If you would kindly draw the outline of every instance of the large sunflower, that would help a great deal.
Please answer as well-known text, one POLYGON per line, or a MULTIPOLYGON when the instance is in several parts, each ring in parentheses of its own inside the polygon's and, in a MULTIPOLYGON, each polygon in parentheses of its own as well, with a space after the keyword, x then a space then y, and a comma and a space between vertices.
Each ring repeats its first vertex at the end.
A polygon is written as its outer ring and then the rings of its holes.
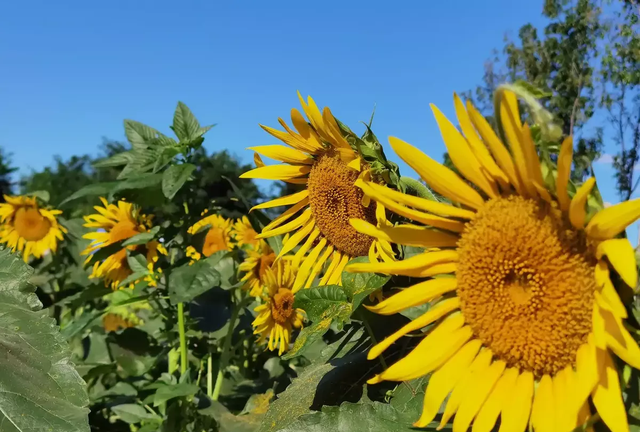
POLYGON ((238 270, 246 273, 240 281, 244 282, 243 289, 248 290, 253 297, 260 297, 266 280, 266 272, 274 262, 276 257, 274 252, 268 244, 263 240, 259 240, 258 246, 247 250, 247 258, 239 265, 238 270))
POLYGON ((590 416, 589 399, 606 425, 614 432, 629 431, 616 363, 610 352, 634 368, 640 368, 640 349, 623 324, 628 313, 610 279, 612 269, 631 289, 637 286, 637 273, 633 247, 619 234, 640 216, 640 200, 624 202, 587 217, 586 200, 596 180, 588 179, 570 200, 567 190, 573 151, 571 138, 566 138, 561 147, 554 195, 544 185, 540 164, 528 125, 521 125, 515 94, 505 91, 499 103, 501 125, 511 151, 507 149, 478 111, 455 96, 455 109, 463 135, 433 106, 434 113, 453 163, 465 178, 477 186, 477 191, 457 175, 398 138, 389 138, 393 148, 434 190, 461 206, 455 206, 405 195, 366 181, 360 183, 365 193, 394 212, 428 226, 408 224, 381 230, 363 220, 351 220, 359 231, 395 243, 424 247, 426 252, 397 263, 351 265, 347 270, 423 277, 441 275, 410 287, 369 309, 385 316, 432 301, 430 310, 372 348, 368 358, 376 358, 403 335, 436 323, 414 350, 369 382, 408 380, 432 373, 426 390, 423 413, 415 425, 422 428, 432 422, 449 395, 440 423, 440 428, 454 416, 453 431, 466 431, 473 421, 473 432, 490 431, 501 417, 501 430, 524 431, 530 425, 539 432, 572 430, 590 416))
POLYGON ((231 221, 218 214, 214 214, 206 217, 196 223, 187 230, 191 234, 196 234, 204 228, 208 226, 207 232, 202 249, 202 253, 206 258, 217 252, 222 250, 227 251, 232 249, 231 240, 231 229, 232 225, 231 221))
MULTIPOLYGON (((86 234, 82 237, 93 241, 88 246, 81 255, 88 255, 86 263, 91 262, 96 251, 149 230, 152 225, 149 216, 141 214, 137 206, 122 200, 115 204, 109 204, 104 198, 100 198, 104 206, 95 206, 94 208, 98 213, 83 217, 85 221, 84 227, 93 228, 97 230, 86 234)), ((90 278, 103 278, 106 285, 118 290, 122 281, 132 274, 127 259, 127 250, 144 252, 147 260, 148 269, 153 273, 153 267, 158 258, 158 253, 167 254, 165 248, 158 241, 152 241, 142 245, 132 245, 121 249, 103 260, 94 263, 90 278)), ((145 279, 153 286, 156 282, 155 278, 149 277, 145 279)))
POLYGON ((288 127, 284 120, 278 119, 286 132, 279 131, 265 126, 260 127, 289 146, 272 145, 250 148, 257 153, 285 163, 281 165, 262 166, 241 175, 241 178, 255 178, 281 180, 290 183, 307 185, 302 191, 255 206, 253 210, 292 205, 264 228, 258 238, 265 238, 287 233, 292 234, 277 257, 282 257, 302 243, 295 255, 294 263, 299 269, 294 286, 298 289, 302 287, 309 287, 322 270, 325 263, 330 259, 330 263, 319 284, 340 284, 340 277, 345 265, 351 258, 368 255, 373 259, 381 258, 386 261, 392 261, 394 253, 389 243, 358 232, 349 224, 349 219, 354 218, 387 226, 384 206, 363 201, 363 194, 354 184, 359 177, 370 178, 370 167, 352 148, 343 135, 329 108, 325 107, 321 113, 312 98, 308 97, 308 103, 298 94, 309 123, 298 110, 292 109, 291 118, 297 132, 288 127))
POLYGON ((293 289, 295 278, 294 269, 291 264, 290 260, 278 260, 273 266, 265 270, 264 283, 265 290, 262 296, 264 303, 254 309, 258 314, 252 324, 254 328, 254 334, 260 335, 258 342, 261 343, 268 339, 268 348, 272 351, 277 349, 280 356, 288 349, 293 329, 301 328, 303 323, 303 311, 293 307, 295 290, 293 289))
POLYGON ((63 212, 57 210, 40 208, 35 197, 23 196, 10 196, 4 195, 5 203, 0 204, 0 243, 7 245, 13 252, 17 251, 21 252, 24 261, 28 262, 29 257, 41 258, 49 250, 55 253, 58 241, 63 240, 63 233, 67 233, 66 229, 58 223, 56 216, 63 212))

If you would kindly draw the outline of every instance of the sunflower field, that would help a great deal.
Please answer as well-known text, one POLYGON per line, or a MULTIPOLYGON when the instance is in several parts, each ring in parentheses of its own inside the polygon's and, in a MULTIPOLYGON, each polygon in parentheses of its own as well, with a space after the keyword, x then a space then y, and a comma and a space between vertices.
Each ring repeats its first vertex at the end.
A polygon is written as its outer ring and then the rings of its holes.
POLYGON ((179 103, 172 118, 173 138, 139 122, 124 120, 128 145, 94 165, 115 172, 114 179, 71 190, 58 206, 50 205, 48 191, 6 196, 0 207, 0 359, 0 431, 94 431, 283 432, 452 430, 456 432, 564 432, 588 430, 626 432, 640 425, 640 323, 635 295, 638 285, 637 255, 624 230, 640 217, 640 199, 604 206, 594 176, 579 182, 574 174, 574 143, 540 102, 535 87, 519 82, 499 86, 494 95, 494 117, 486 118, 470 103, 454 94, 455 119, 446 118, 436 106, 431 106, 451 162, 448 168, 399 137, 380 142, 369 123, 357 134, 326 108, 299 94, 300 107, 291 109, 290 121, 278 118, 279 126, 261 126, 278 144, 250 147, 255 165, 234 178, 222 176, 229 192, 219 199, 211 199, 201 178, 207 170, 198 153, 212 126, 202 126, 187 106, 179 103), (282 194, 266 201, 243 193, 253 178, 283 182, 282 194), (385 156, 392 152, 413 170, 403 172, 385 156))

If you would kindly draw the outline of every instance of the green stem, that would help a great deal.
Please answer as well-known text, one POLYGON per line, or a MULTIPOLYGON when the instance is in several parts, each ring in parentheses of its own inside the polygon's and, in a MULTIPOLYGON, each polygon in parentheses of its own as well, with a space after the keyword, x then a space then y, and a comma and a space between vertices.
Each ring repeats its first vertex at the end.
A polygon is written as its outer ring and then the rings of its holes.
POLYGON ((212 400, 217 401, 218 399, 223 379, 223 373, 227 366, 230 358, 232 337, 235 325, 240 313, 245 306, 250 302, 250 298, 244 296, 234 308, 229 324, 228 331, 224 341, 222 352, 220 359, 214 390, 213 391, 212 400))
POLYGON ((400 180, 407 190, 408 194, 431 200, 435 201, 439 201, 437 198, 426 185, 423 184, 419 181, 412 178, 403 176, 400 180))
POLYGON ((212 398, 213 392, 213 386, 212 365, 212 355, 210 354, 208 358, 207 365, 207 395, 211 398, 212 398))
MULTIPOLYGON (((377 345, 377 341, 373 332, 373 331, 364 314, 361 314, 361 318, 366 330, 374 345, 377 345)), ((378 357, 380 362, 383 368, 385 371, 388 367, 384 358, 381 353, 378 357)))
POLYGON ((184 313, 184 305, 181 301, 178 305, 178 319, 179 329, 180 347, 181 369, 181 373, 184 374, 187 369, 187 348, 185 332, 184 313))

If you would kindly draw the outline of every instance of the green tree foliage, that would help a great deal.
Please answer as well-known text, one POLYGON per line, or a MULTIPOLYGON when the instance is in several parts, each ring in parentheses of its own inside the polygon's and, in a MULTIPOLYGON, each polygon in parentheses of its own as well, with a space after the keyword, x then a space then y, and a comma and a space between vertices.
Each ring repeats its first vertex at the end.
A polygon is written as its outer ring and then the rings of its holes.
POLYGON ((11 178, 12 174, 18 169, 11 166, 11 155, 5 152, 3 148, 0 147, 0 202, 4 202, 4 194, 10 195, 13 191, 13 186, 14 184, 11 178))

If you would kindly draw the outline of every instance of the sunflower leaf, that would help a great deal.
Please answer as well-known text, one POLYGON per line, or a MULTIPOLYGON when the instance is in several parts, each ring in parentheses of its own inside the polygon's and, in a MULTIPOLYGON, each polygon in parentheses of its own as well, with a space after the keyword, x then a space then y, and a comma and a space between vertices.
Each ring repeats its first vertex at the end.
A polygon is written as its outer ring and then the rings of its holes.
POLYGON ((182 102, 178 102, 174 115, 172 129, 181 142, 189 141, 195 138, 200 128, 199 122, 198 121, 190 109, 182 102))
POLYGON ((155 238, 161 226, 155 226, 148 232, 144 232, 136 235, 125 240, 122 244, 123 247, 133 245, 138 245, 147 243, 155 238))
POLYGON ((3 330, 0 336, 0 351, 2 355, 2 368, 0 372, 0 407, 0 423, 3 431, 21 432, 45 430, 54 430, 58 432, 72 432, 89 431, 86 385, 70 361, 70 353, 64 338, 47 311, 41 310, 42 306, 28 281, 34 271, 19 258, 3 248, 0 252, 0 326, 3 330))
MULTIPOLYGON (((342 286, 352 303, 353 310, 357 309, 365 298, 369 295, 382 288, 389 280, 391 276, 384 276, 373 273, 355 273, 343 272, 342 277, 342 286)), ((357 257, 349 262, 348 264, 364 262, 369 262, 367 257, 357 257)))
POLYGON ((148 147, 150 141, 154 139, 160 135, 158 131, 137 121, 126 119, 124 122, 125 133, 128 140, 134 149, 143 149, 148 147))
POLYGON ((191 265, 186 264, 173 270, 169 277, 169 294, 172 305, 182 302, 188 302, 199 295, 220 284, 221 275, 215 268, 216 264, 220 261, 220 256, 213 255, 206 259, 197 261, 191 265))
POLYGON ((166 198, 172 199, 188 179, 196 168, 194 164, 184 163, 186 164, 173 165, 168 168, 164 173, 162 177, 162 190, 166 198))
POLYGON ((321 287, 306 289, 297 293, 295 297, 295 307, 302 308, 306 313, 309 319, 314 323, 334 315, 333 309, 339 309, 349 304, 348 303, 347 293, 338 285, 330 285, 321 287))

